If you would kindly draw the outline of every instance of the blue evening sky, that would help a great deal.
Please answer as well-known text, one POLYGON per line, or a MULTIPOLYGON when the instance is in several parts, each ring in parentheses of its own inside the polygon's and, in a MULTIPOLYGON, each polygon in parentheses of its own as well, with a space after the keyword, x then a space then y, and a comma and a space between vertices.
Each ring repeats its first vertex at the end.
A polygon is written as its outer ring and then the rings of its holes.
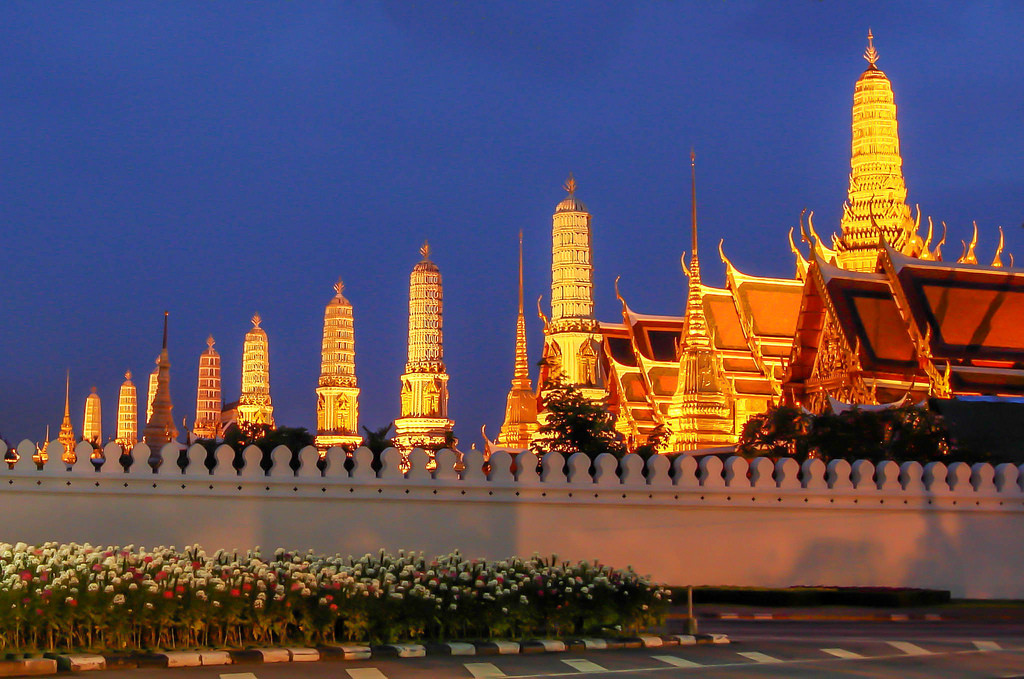
POLYGON ((837 228, 849 172, 850 107, 869 25, 896 94, 909 201, 951 227, 948 255, 957 256, 975 218, 981 228, 979 258, 991 257, 1002 224, 1009 248, 1024 262, 1024 4, 1017 2, 517 2, 197 2, 63 3, 11 1, 0 4, 0 223, 3 261, 0 300, 0 431, 9 440, 38 439, 61 423, 64 369, 71 368, 73 421, 80 434, 84 398, 95 384, 104 402, 104 438, 113 436, 117 391, 125 368, 133 371, 142 394, 160 344, 162 310, 170 310, 171 385, 177 421, 194 418, 197 358, 211 332, 224 359, 224 400, 238 398, 242 341, 257 310, 270 337, 272 391, 278 423, 313 428, 323 308, 339 275, 354 306, 362 423, 376 428, 396 417, 405 356, 408 274, 428 238, 445 281, 445 358, 451 375, 451 411, 464 449, 478 440, 481 423, 496 436, 512 369, 515 315, 516 233, 524 230, 530 362, 538 360, 542 341, 534 301, 550 289, 550 218, 569 170, 577 175, 579 196, 593 212, 596 311, 603 321, 620 319, 613 279, 637 312, 681 315, 686 292, 678 257, 688 246, 688 148, 697 149, 700 233, 706 283, 722 285, 724 274, 715 250, 719 237, 740 270, 763 275, 793 275, 786 233, 804 207, 816 210, 819 231, 837 228))

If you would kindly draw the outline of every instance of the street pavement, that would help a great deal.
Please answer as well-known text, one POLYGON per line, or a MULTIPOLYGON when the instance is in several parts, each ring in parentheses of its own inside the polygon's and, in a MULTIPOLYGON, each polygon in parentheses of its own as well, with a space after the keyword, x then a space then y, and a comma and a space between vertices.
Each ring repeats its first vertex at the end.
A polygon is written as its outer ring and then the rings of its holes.
POLYGON ((321 679, 448 679, 578 677, 636 677, 666 679, 674 677, 951 677, 964 678, 1024 677, 1024 623, 932 622, 863 622, 745 621, 701 621, 701 631, 727 633, 733 644, 529 655, 457 657, 435 656, 413 659, 374 659, 363 661, 332 661, 176 669, 139 669, 89 673, 96 679, 115 676, 125 679, 284 679, 295 677, 321 679))

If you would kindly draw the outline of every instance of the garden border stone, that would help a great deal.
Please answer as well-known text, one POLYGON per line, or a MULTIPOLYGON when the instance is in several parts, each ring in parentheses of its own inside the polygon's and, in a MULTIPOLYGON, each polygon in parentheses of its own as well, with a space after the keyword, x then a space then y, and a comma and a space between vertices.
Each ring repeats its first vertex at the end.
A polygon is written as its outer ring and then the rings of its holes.
POLYGON ((291 662, 315 662, 320 660, 320 653, 316 648, 302 647, 289 647, 284 650, 287 650, 289 654, 291 662))
POLYGON ((53 674, 57 672, 57 661, 52 658, 27 658, 29 659, 11 660, 0 660, 0 677, 32 676, 53 674))
POLYGON ((463 656, 475 656, 479 652, 476 644, 465 642, 447 642, 445 643, 434 643, 426 645, 426 650, 428 654, 433 655, 463 656))
POLYGON ((229 652, 222 650, 205 650, 200 652, 201 665, 206 666, 210 666, 229 665, 233 662, 229 652))
POLYGON ((368 645, 345 643, 346 644, 323 644, 317 647, 320 653, 320 660, 363 660, 371 658, 371 647, 368 645))
POLYGON ((43 656, 49 658, 56 660, 58 670, 63 671, 72 671, 76 672, 85 671, 102 670, 107 668, 106 658, 102 655, 85 653, 73 653, 67 654, 47 653, 43 656))
POLYGON ((426 654, 426 649, 424 645, 420 644, 386 644, 377 646, 371 646, 371 657, 387 657, 410 658, 424 657, 426 654))

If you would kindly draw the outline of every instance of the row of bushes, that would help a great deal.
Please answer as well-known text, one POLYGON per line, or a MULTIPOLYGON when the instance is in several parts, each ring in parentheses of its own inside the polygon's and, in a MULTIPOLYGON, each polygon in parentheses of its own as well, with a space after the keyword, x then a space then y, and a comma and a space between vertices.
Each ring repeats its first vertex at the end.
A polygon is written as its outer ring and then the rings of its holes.
POLYGON ((538 556, 494 561, 464 559, 458 552, 427 560, 422 553, 379 553, 358 558, 278 551, 265 559, 258 549, 243 554, 218 551, 209 555, 197 545, 187 549, 116 547, 47 543, 39 546, 0 544, 0 647, 9 650, 80 648, 107 650, 286 643, 293 640, 308 644, 341 640, 369 642, 438 639, 481 639, 579 634, 610 628, 636 631, 660 623, 669 602, 669 592, 632 572, 589 562, 572 563, 538 556))

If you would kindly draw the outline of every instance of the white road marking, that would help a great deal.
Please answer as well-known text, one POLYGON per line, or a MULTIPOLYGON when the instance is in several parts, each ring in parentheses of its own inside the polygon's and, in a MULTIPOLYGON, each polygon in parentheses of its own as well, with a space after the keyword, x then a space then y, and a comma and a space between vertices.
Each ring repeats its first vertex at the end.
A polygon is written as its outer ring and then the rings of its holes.
POLYGON ((783 662, 779 659, 759 652, 740 652, 737 654, 759 663, 774 663, 783 662))
POLYGON ((680 657, 668 655, 656 655, 651 658, 677 667, 702 667, 700 664, 680 657))
POLYGON ((250 672, 243 673, 234 673, 220 674, 219 677, 221 679, 257 679, 256 675, 250 672))
POLYGON ((887 641, 888 644, 908 655, 930 655, 933 653, 913 643, 902 641, 887 641))
POLYGON ((823 648, 820 650, 841 659, 853 659, 862 658, 865 656, 854 652, 839 648, 823 648))
POLYGON ((561 661, 580 672, 602 672, 607 671, 607 669, 591 661, 584 659, 564 659, 561 661))
POLYGON ((351 679, 388 679, 378 668, 359 668, 357 669, 347 669, 346 671, 351 679))
POLYGON ((1000 646, 997 642, 991 641, 973 641, 974 646, 979 650, 984 651, 995 651, 1002 650, 1000 646))
POLYGON ((506 677, 505 673, 491 663, 465 663, 464 665, 473 677, 479 679, 497 677, 506 677))

